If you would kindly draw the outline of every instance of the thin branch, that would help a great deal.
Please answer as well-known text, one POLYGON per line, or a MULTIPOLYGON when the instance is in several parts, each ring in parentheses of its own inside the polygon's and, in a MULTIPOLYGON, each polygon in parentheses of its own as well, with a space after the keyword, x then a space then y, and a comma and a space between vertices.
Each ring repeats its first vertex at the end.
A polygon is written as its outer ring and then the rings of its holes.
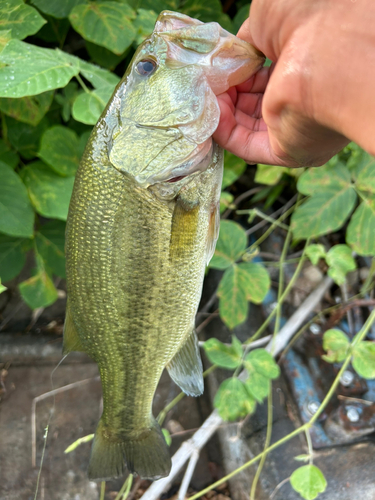
MULTIPOLYGON (((258 187, 249 190, 243 193, 235 199, 232 203, 236 207, 243 201, 250 196, 259 192, 262 188, 258 187)), ((234 209, 233 208, 229 208, 222 214, 221 219, 226 219, 231 213, 234 209)))
MULTIPOLYGON (((274 219, 280 215, 285 215, 285 212, 289 210, 293 205, 297 199, 298 195, 299 194, 297 194, 290 199, 285 205, 270 215, 270 218, 274 219)), ((248 235, 252 234, 267 225, 268 221, 264 220, 247 230, 246 233, 248 235)))
POLYGON ((276 494, 281 488, 282 486, 288 482, 289 482, 290 478, 289 476, 288 478, 286 478, 277 485, 272 493, 270 497, 270 500, 273 500, 275 498, 276 494))
POLYGON ((179 490, 178 496, 178 500, 184 500, 186 496, 187 491, 189 487, 191 479, 193 475, 200 453, 200 451, 201 450, 197 449, 192 451, 191 455, 185 474, 179 490))

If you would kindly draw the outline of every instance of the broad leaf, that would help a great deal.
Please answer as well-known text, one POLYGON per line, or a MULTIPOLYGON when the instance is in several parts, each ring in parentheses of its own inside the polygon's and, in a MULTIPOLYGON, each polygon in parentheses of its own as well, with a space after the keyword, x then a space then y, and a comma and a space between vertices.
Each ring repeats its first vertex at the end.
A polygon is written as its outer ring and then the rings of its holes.
POLYGON ((274 166, 268 165, 258 164, 256 173, 255 178, 255 182, 262 184, 269 185, 274 185, 278 183, 281 179, 282 175, 288 171, 287 167, 274 166))
POLYGON ((14 151, 7 145, 3 139, 0 139, 0 161, 7 164, 8 165, 13 169, 17 166, 19 162, 19 158, 18 154, 14 151))
POLYGON ((375 196, 372 197, 365 200, 361 203, 352 216, 347 229, 346 238, 347 243, 351 245, 352 249, 362 256, 375 256, 375 196))
POLYGON ((11 34, 11 30, 0 30, 0 53, 12 38, 11 34))
POLYGON ((0 294, 7 290, 7 289, 3 284, 2 286, 1 279, 0 277, 0 294))
POLYGON ((226 325, 231 329, 245 321, 248 311, 248 302, 245 291, 242 286, 242 277, 238 265, 234 265, 226 270, 218 288, 219 306, 220 316, 226 325))
POLYGON ((280 374, 280 370, 273 357, 264 349, 259 348, 252 351, 246 356, 245 361, 245 366, 250 375, 255 372, 260 374, 269 379, 276 379, 280 374))
POLYGON ((327 484, 326 480, 323 474, 320 469, 313 465, 309 464, 301 467, 295 470, 292 474, 290 480, 291 485, 295 491, 299 493, 305 500, 313 500, 318 497, 319 494, 325 491, 327 484))
POLYGON ((53 171, 41 161, 37 161, 28 165, 23 171, 23 178, 28 190, 30 198, 36 211, 45 217, 54 218, 62 220, 66 220, 72 191, 74 182, 74 177, 62 177, 53 171))
POLYGON ((93 61, 101 66, 110 70, 112 70, 125 58, 128 53, 128 50, 123 53, 124 54, 118 55, 114 54, 114 53, 102 46, 86 41, 86 47, 89 54, 93 61))
POLYGON ((223 368, 230 369, 235 369, 241 364, 242 358, 243 353, 241 344, 235 336, 233 336, 232 341, 232 345, 228 346, 224 344, 215 338, 211 338, 204 343, 204 347, 206 354, 208 358, 212 363, 217 365, 223 368))
POLYGON ((324 246, 321 244, 310 244, 312 245, 308 245, 305 249, 305 252, 308 258, 309 258, 313 265, 317 265, 320 259, 325 257, 326 254, 324 246))
POLYGON ((219 0, 206 0, 203 2, 200 0, 187 0, 183 5, 182 12, 187 15, 191 17, 196 18, 204 22, 210 22, 215 21, 219 23, 223 28, 233 33, 233 27, 232 23, 230 19, 227 15, 222 13, 222 6, 219 0))
POLYGON ((68 17, 71 11, 75 6, 84 3, 88 2, 85 0, 32 0, 32 3, 41 11, 49 15, 59 19, 68 17))
POLYGON ((248 19, 249 15, 250 5, 250 1, 249 3, 244 5, 240 8, 239 9, 234 17, 233 21, 233 25, 234 33, 237 33, 244 22, 248 19))
POLYGON ((130 20, 135 18, 135 12, 125 3, 109 2, 98 2, 85 4, 74 7, 69 16, 70 21, 74 29, 85 39, 98 45, 104 46, 116 54, 121 55, 131 44, 136 36, 136 30, 130 20))
POLYGON ((154 10, 146 10, 141 8, 137 10, 137 16, 133 23, 133 25, 137 31, 135 41, 134 43, 137 45, 141 44, 152 32, 158 15, 154 10))
POLYGON ((80 71, 87 80, 96 88, 100 88, 109 86, 113 85, 114 86, 121 80, 118 76, 103 68, 101 68, 95 65, 74 57, 75 56, 70 56, 77 61, 79 65, 80 71))
POLYGON ((251 396, 258 402, 262 404, 263 399, 268 396, 270 389, 270 379, 261 374, 262 373, 254 372, 246 379, 245 384, 246 388, 251 396))
POLYGON ((58 296, 57 291, 51 279, 46 271, 44 263, 40 255, 36 254, 37 266, 37 273, 33 276, 19 285, 19 289, 22 297, 28 306, 32 309, 48 306, 55 302, 58 296))
POLYGON ((72 77, 78 74, 79 70, 78 65, 74 62, 76 58, 68 55, 58 49, 54 50, 40 47, 16 40, 11 40, 5 47, 0 54, 0 62, 7 64, 0 68, 0 97, 6 97, 15 98, 39 94, 46 91, 66 86, 72 77))
POLYGON ((39 14, 37 10, 32 7, 27 5, 21 0, 8 0, 6 1, 0 2, 0 26, 2 30, 11 30, 11 38, 15 38, 21 40, 27 37, 27 36, 35 34, 47 21, 39 14))
POLYGON ((329 329, 324 333, 323 338, 323 349, 328 353, 322 356, 322 358, 331 363, 338 362, 342 362, 346 358, 348 351, 350 343, 349 339, 341 330, 335 329, 329 329))
POLYGON ((319 168, 310 168, 301 175, 298 181, 297 187, 300 192, 306 195, 315 195, 327 190, 342 191, 352 186, 350 172, 346 166, 342 163, 337 161, 333 162, 332 161, 319 168))
POLYGON ((25 255, 25 239, 10 237, 0 233, 0 275, 2 282, 6 282, 18 275, 24 266, 26 258, 25 255))
POLYGON ((298 239, 306 239, 310 237, 317 237, 339 229, 343 225, 353 209, 357 198, 355 191, 350 187, 345 187, 339 190, 334 187, 327 189, 322 187, 321 192, 313 196, 296 209, 292 216, 292 220, 291 225, 294 237, 298 239))
POLYGON ((67 122, 70 120, 72 106, 76 98, 80 94, 80 90, 78 90, 78 84, 72 80, 62 91, 55 94, 55 101, 62 107, 61 111, 61 115, 64 121, 67 122))
POLYGON ((246 299, 259 305, 264 299, 269 291, 271 282, 269 274, 265 267, 259 263, 247 262, 238 265, 240 279, 242 288, 246 294, 246 299))
POLYGON ((38 155, 46 163, 56 172, 63 176, 71 176, 75 175, 80 160, 79 151, 79 141, 75 132, 67 127, 57 125, 48 129, 42 136, 40 149, 38 155))
POLYGON ((11 144, 20 154, 24 158, 28 160, 36 157, 42 135, 48 127, 48 122, 44 117, 36 127, 28 124, 22 123, 7 116, 5 119, 8 135, 8 139, 11 144))
POLYGON ((114 90, 114 86, 106 86, 108 87, 103 87, 89 93, 85 92, 78 95, 73 104, 72 113, 74 119, 80 122, 91 125, 95 125, 102 113, 108 101, 112 95, 114 90))
POLYGON ((375 343, 367 341, 362 341, 357 344, 353 350, 353 358, 352 363, 353 367, 360 377, 367 379, 375 379, 375 343))
POLYGON ((370 192, 375 194, 375 158, 363 151, 361 158, 361 168, 356 181, 356 187, 361 190, 370 192))
POLYGON ((14 99, 8 98, 0 98, 0 110, 5 114, 19 121, 35 126, 39 123, 48 110, 53 100, 53 91, 49 91, 38 95, 14 99))
POLYGON ((255 400, 249 395, 243 383, 237 378, 232 378, 225 380, 220 386, 214 398, 214 404, 223 420, 235 420, 238 418, 244 417, 255 410, 256 404, 255 400))
POLYGON ((238 224, 231 221, 223 220, 220 224, 220 232, 214 255, 210 262, 210 267, 218 269, 225 269, 238 260, 245 250, 247 243, 247 237, 243 228, 238 224))
POLYGON ((326 256, 326 262, 330 267, 328 271, 328 275, 339 285, 343 284, 347 273, 356 269, 356 263, 352 255, 352 250, 346 245, 340 244, 332 247, 328 252, 326 256))
POLYGON ((27 193, 27 189, 20 178, 7 164, 0 162, 0 176, 1 180, 0 199, 0 231, 8 235, 29 238, 33 236, 34 212, 27 193))
POLYGON ((246 168, 246 162, 233 154, 226 151, 224 153, 224 168, 222 186, 222 190, 231 185, 245 172, 246 168))
POLYGON ((39 253, 42 257, 48 267, 53 273, 62 278, 65 278, 65 255, 64 251, 65 237, 65 223, 61 221, 53 220, 42 226, 36 234, 35 239, 37 248, 39 253))

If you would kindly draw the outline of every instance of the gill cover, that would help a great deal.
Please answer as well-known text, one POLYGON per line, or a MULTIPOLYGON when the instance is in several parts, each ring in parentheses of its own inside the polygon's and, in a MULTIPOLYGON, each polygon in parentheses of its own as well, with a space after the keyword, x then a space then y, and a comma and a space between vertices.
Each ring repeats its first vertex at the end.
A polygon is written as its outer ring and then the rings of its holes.
POLYGON ((115 168, 134 177, 141 186, 145 187, 174 178, 184 177, 198 170, 205 170, 212 159, 212 136, 218 125, 220 112, 215 94, 223 93, 231 86, 242 82, 263 64, 264 58, 250 45, 227 32, 216 23, 204 24, 197 20, 174 12, 164 11, 159 15, 153 32, 137 50, 115 97, 119 104, 118 123, 113 132, 109 153, 110 160, 115 168), (143 68, 155 68, 147 74, 143 68))

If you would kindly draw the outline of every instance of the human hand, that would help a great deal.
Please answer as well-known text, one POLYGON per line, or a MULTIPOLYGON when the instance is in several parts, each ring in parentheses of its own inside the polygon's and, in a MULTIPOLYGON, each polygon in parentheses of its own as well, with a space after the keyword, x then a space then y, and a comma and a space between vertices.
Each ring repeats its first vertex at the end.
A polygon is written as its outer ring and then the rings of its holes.
POLYGON ((265 163, 292 166, 321 165, 348 143, 347 137, 357 142, 371 153, 375 155, 375 104, 373 85, 375 77, 375 40, 372 36, 375 19, 375 4, 370 0, 354 3, 335 0, 316 2, 305 0, 288 0, 276 3, 272 0, 253 0, 250 16, 239 31, 238 36, 250 42, 278 64, 272 69, 264 68, 247 82, 218 97, 222 115, 214 138, 220 145, 251 163, 265 163), (358 81, 362 83, 358 92, 358 81))

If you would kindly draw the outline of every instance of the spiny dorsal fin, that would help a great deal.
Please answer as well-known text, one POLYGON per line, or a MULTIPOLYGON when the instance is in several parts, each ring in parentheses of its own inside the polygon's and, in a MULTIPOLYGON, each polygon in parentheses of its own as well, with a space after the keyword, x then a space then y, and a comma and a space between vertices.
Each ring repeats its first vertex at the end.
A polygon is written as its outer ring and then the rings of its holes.
POLYGON ((166 367, 172 380, 188 395, 193 396, 198 396, 202 394, 204 389, 202 361, 200 356, 197 336, 194 329, 184 344, 172 359, 166 367))
POLYGON ((76 328, 74 324, 72 316, 70 310, 69 301, 67 304, 63 335, 63 355, 67 354, 73 351, 85 351, 80 339, 76 328))

